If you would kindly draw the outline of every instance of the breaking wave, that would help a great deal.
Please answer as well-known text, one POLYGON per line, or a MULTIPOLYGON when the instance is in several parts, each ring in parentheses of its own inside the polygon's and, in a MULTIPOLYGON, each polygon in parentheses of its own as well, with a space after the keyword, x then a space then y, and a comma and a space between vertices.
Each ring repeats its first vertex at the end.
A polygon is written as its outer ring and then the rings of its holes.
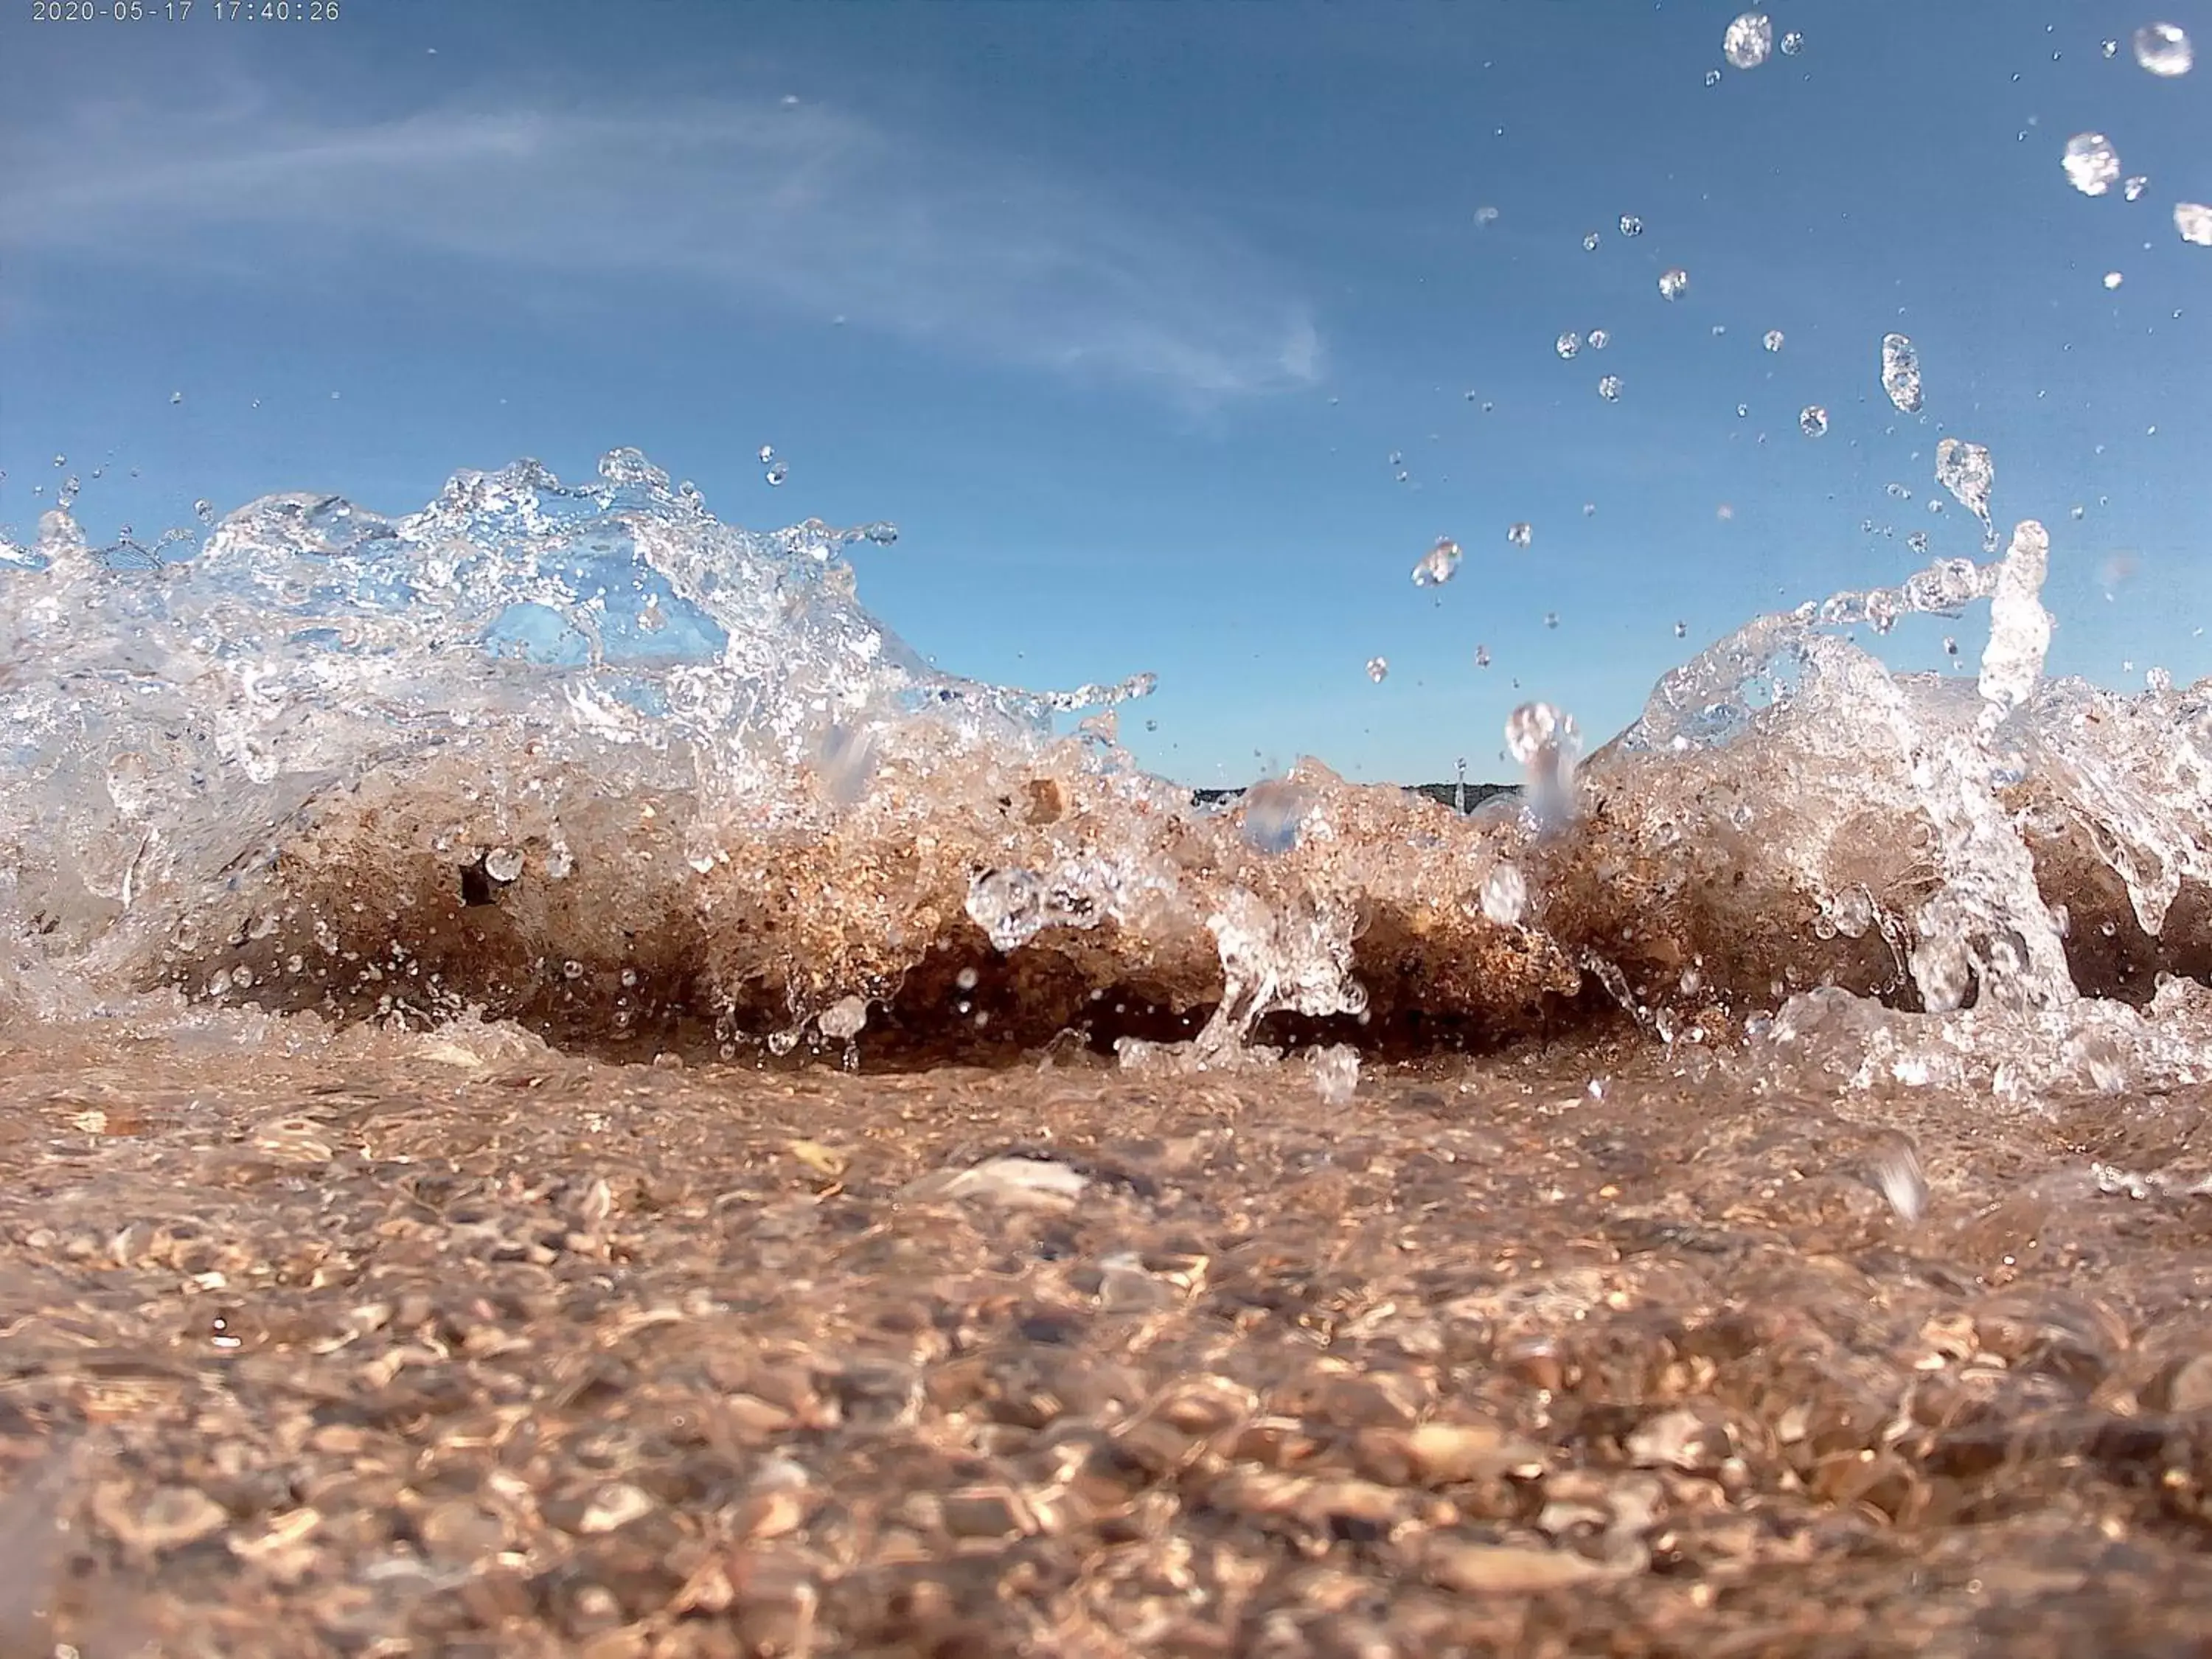
POLYGON ((1480 1048, 1622 1018, 1686 1053, 1750 1039, 1790 1069, 1908 1082, 1984 1083, 2008 1097, 2211 1076, 2212 684, 2126 696, 2043 676, 2045 531, 2024 521, 2002 558, 1941 562, 1904 583, 1756 619, 1666 676, 1633 727, 1578 765, 1571 720, 1533 704, 1509 733, 1531 787, 1466 816, 1401 789, 1351 786, 1315 760, 1215 806, 1141 770, 1116 743, 1114 707, 1151 681, 1042 695, 939 674, 860 606, 846 550, 892 528, 736 530, 634 451, 616 451, 591 484, 566 486, 534 462, 458 477, 422 512, 389 520, 331 496, 274 495, 231 513, 187 558, 125 543, 94 550, 64 510, 47 514, 33 546, 1 544, 0 997, 40 1018, 204 1018, 210 1006, 422 1029, 462 1018, 517 1022, 552 1041, 639 1056, 691 1046, 888 1065, 1011 1056, 1078 1039, 1148 1066, 1251 1066, 1308 1047, 1326 1092, 1359 1057, 1480 1048), (1853 635, 1986 604, 1991 625, 1978 681, 1893 672, 1853 635))

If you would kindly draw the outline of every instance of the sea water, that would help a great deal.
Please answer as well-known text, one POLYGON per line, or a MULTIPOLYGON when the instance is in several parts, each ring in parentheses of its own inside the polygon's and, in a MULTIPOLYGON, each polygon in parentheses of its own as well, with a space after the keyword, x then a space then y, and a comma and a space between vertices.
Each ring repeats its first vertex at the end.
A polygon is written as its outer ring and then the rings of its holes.
MULTIPOLYGON (((1500 1046, 1531 1031, 1624 1012, 1664 1044, 1747 1037, 1750 1073, 1815 1051, 1844 1078, 1986 1084, 2014 1106, 2057 1087, 2151 1088, 2212 1068, 2202 975, 2211 955, 2212 709, 2204 684, 2123 694, 2042 675, 2050 533, 2022 520, 1996 557, 1942 561, 1901 582, 1751 619, 1665 675, 1632 727, 1586 758, 1571 713, 1531 702, 1507 723, 1523 791, 1466 817, 1396 789, 1352 787, 1316 759, 1212 808, 1140 769, 1116 742, 1115 708, 1150 681, 1043 694, 939 674, 860 605, 847 550, 891 527, 738 529, 634 452, 614 452, 580 485, 532 463, 458 477, 421 512, 389 520, 334 496, 271 495, 224 516, 194 550, 91 547, 65 509, 48 511, 28 544, 2 544, 0 902, 14 1018, 218 1024, 281 1042, 362 1022, 398 1030, 502 1020, 605 1056, 818 1054, 854 1066, 1010 1055, 1068 1033, 1124 1065, 1232 1066, 1314 1047, 1395 1054, 1500 1046), (1987 615, 1978 678, 1895 673, 1869 647, 1903 617, 1987 615)), ((1943 482, 1986 518, 1989 463, 1946 441, 1943 482)))
POLYGON ((890 528, 738 530, 630 451, 573 484, 531 463, 458 477, 422 511, 390 520, 331 495, 271 495, 222 517, 197 549, 93 548, 61 509, 0 561, 0 1322, 9 1333, 0 1628, 100 1650, 304 1651, 477 1639, 579 1644, 665 1629, 668 1651, 1097 1650, 1173 1627, 1211 1653, 1582 1650, 1646 1631, 1796 1648, 1871 1623, 1914 1650, 2126 1651, 2190 1627, 2208 1589, 2186 1528, 2203 1507, 2204 1082, 2212 1073, 2212 684, 2122 694, 2042 675, 2050 534, 2021 521, 2001 553, 1750 621, 1666 674, 1632 726, 1587 756, 1570 712, 1532 702, 1506 731, 1525 786, 1468 812, 1304 762, 1213 806, 1140 769, 1116 741, 1115 709, 1146 681, 1041 695, 939 674, 859 605, 847 550, 890 528), (1986 630, 1976 679, 1893 672, 1868 645, 1905 616, 1970 617, 1986 630))

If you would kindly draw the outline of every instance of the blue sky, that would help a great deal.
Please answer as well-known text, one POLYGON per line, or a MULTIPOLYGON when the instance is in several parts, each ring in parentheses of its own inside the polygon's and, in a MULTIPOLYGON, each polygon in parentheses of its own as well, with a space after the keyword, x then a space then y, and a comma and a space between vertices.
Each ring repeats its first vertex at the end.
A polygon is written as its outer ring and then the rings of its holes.
MULTIPOLYGON (((1609 736, 1674 662, 1759 611, 1901 577, 1924 530, 1933 555, 1976 553, 1979 528, 1960 509, 1928 513, 1936 440, 1955 434, 1994 451, 1999 522, 2037 515, 2053 531, 2054 669, 2131 686, 2155 663, 2185 683, 2211 671, 2212 252, 2176 235, 2172 204, 2212 201, 2212 63, 2162 79, 2134 62, 2133 30, 2163 17, 2212 53, 2212 7, 2027 0, 1785 0, 1769 15, 1803 50, 1718 79, 1733 3, 1094 4, 342 0, 336 21, 190 18, 33 23, 26 0, 0 21, 0 518, 23 532, 70 472, 91 534, 192 523, 191 504, 313 488, 401 513, 456 471, 534 455, 566 477, 635 444, 739 525, 895 520, 900 543, 857 553, 863 601, 945 669, 1044 689, 1156 671, 1161 690, 1125 711, 1123 736, 1147 765, 1196 782, 1238 781, 1308 752, 1364 779, 1497 775, 1506 712, 1541 696, 1609 736), (2145 193, 2082 196, 2060 169, 2067 138, 2106 132, 2145 193), (1900 416, 1879 388, 1880 338, 1911 334, 1928 380, 1925 413, 1900 416), (1467 550, 1455 580, 1424 592, 1408 573, 1439 534, 1467 550), (1596 326, 1610 343, 1562 361, 1554 338, 1596 326), (791 470, 770 489, 756 455, 767 442, 791 470), (1679 264, 1691 286, 1670 304, 1656 278, 1679 264), (1799 432, 1808 404, 1829 410, 1825 437, 1799 432)), ((1935 627, 1899 639, 1900 660, 1942 661, 1935 627)), ((1951 624, 1970 666, 1982 635, 1951 624)))

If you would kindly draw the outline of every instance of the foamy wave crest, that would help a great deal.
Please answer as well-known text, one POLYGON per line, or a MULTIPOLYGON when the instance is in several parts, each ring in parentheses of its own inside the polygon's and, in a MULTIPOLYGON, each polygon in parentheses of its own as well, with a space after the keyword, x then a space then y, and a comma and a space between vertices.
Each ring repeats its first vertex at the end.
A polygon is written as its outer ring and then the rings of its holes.
POLYGON ((1938 1053, 1987 1075, 2009 1053, 2008 1091, 2203 1070, 2191 996, 2160 981, 2212 967, 2212 726, 2204 685, 2130 697, 2042 678, 2044 533, 2023 524, 2002 560, 1940 565, 1903 585, 1757 620, 1667 678, 1635 727, 1571 775, 1571 799, 1539 815, 1504 801, 1468 818, 1397 789, 1353 787, 1310 760, 1219 811, 1143 772, 1116 744, 1112 706, 1151 682, 1037 694, 938 675, 858 605, 845 549, 890 529, 736 531, 633 452, 616 452, 591 486, 568 488, 532 463, 458 477, 422 513, 389 521, 330 497, 273 495, 232 514, 189 560, 88 546, 65 514, 48 514, 34 547, 0 549, 1 702, 11 738, 0 768, 0 855, 14 1000, 49 1012, 146 994, 422 1026, 471 1013, 588 1044, 809 1047, 884 1060, 1023 1052, 1071 1030, 1135 1060, 1241 1064, 1258 1038, 1402 1052, 1489 1044, 1623 1009, 1665 1042, 1715 1045, 1752 1025, 1828 1065, 1906 1076, 1938 1053), (1993 624, 1979 683, 1893 675, 1844 632, 1988 601, 1993 624), (1054 714, 1097 709, 1064 735, 1054 714))

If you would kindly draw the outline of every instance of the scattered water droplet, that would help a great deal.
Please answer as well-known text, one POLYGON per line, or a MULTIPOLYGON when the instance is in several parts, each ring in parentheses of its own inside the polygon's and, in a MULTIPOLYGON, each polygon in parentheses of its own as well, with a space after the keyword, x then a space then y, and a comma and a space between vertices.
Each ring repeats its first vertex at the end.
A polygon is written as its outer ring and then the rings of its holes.
POLYGON ((1785 337, 1784 332, 1777 328, 1766 331, 1763 338, 1764 349, 1770 353, 1778 353, 1783 348, 1785 337))
POLYGON ((1678 620, 1674 623, 1674 633, 1675 637, 1680 639, 1686 636, 1687 629, 1685 622, 1678 620))
POLYGON ((2182 241, 2196 246, 2212 247, 2212 205, 2179 201, 2172 211, 2174 223, 2182 241))
POLYGON ((1598 383, 1597 388, 1600 397, 1609 402, 1618 400, 1621 393, 1623 383, 1620 376, 1607 375, 1601 378, 1598 383))
POLYGON ((1923 398, 1922 380, 1916 349, 1909 337, 1900 333, 1885 334, 1881 344, 1881 384, 1893 405, 1903 413, 1913 413, 1922 409, 1923 398))
POLYGON ((1876 1158, 1871 1171, 1875 1184, 1898 1218, 1908 1225, 1917 1222, 1925 1212, 1929 1200, 1929 1189, 1919 1161, 1909 1144, 1902 1145, 1876 1158))
POLYGON ((1722 71, 1717 68, 1707 70, 1705 76, 1705 84, 1709 88, 1717 86, 1723 78, 1722 71))
POLYGON ((773 461, 767 467, 763 474, 764 481, 770 486, 780 486, 787 481, 789 472, 788 465, 780 459, 773 461))
POLYGON ((2062 155, 2062 167, 2069 181, 2081 193, 2094 197, 2104 195, 2121 177, 2121 164, 2114 147, 2103 133, 2086 131, 2069 138, 2062 155))
POLYGON ((1475 650, 1474 658, 1475 665, 1479 668, 1487 668, 1491 664, 1491 655, 1486 644, 1478 644, 1475 650))
POLYGON ((1686 270, 1680 267, 1672 267, 1664 271, 1658 279, 1658 288, 1662 296, 1671 301, 1677 300, 1688 289, 1689 279, 1686 270))
POLYGON ((1619 228, 1621 236, 1632 238, 1640 235, 1644 228, 1643 221, 1634 215, 1623 214, 1619 220, 1619 228))
POLYGON ((1577 355, 1581 348, 1580 336, 1574 331, 1570 331, 1560 333, 1555 342, 1555 350, 1558 356, 1564 360, 1571 358, 1577 355))
POLYGON ((1526 912, 1528 895, 1525 878, 1515 865, 1502 860, 1492 866, 1483 879, 1480 891, 1480 903, 1486 917, 1500 927, 1518 926, 1526 912))
POLYGON ((2119 49, 2119 43, 2117 40, 2108 39, 2102 41, 2100 49, 2102 56, 2108 60, 2116 57, 2119 49))
POLYGON ((1532 526, 1526 521, 1511 524, 1506 534, 1510 544, 1517 549, 1525 550, 1531 545, 1533 536, 1532 526))
POLYGON ((1784 33, 1780 41, 1779 49, 1784 54, 1795 57, 1803 51, 1804 37, 1801 32, 1791 31, 1784 33))
POLYGON ((1418 561, 1412 572, 1412 581, 1418 586, 1437 586, 1448 581, 1457 573, 1462 556, 1461 546, 1449 537, 1440 537, 1428 551, 1418 561))
POLYGON ((2108 290, 2113 290, 2122 286, 2124 280, 2123 273, 2114 270, 2106 273, 2102 279, 2103 286, 2108 290))
POLYGON ((1929 540, 1926 532, 1916 530, 1906 536, 1907 546, 1917 555, 1925 556, 1929 550, 1929 540))
POLYGON ((769 465, 776 459, 776 453, 773 446, 764 443, 759 447, 757 453, 758 460, 763 467, 769 465))
POLYGON ((1601 235, 1595 232, 1591 232, 1585 234, 1582 243, 1586 251, 1595 252, 1601 245, 1601 235))
POLYGON ((2149 181, 2147 175, 2130 175, 2124 181, 2123 191, 2124 199, 2130 203, 2139 200, 2146 193, 2149 181))
POLYGON ((1764 12, 1745 12, 1735 18, 1727 27, 1723 40, 1723 53, 1729 65, 1740 70, 1750 70, 1765 64, 1772 51, 1773 35, 1771 20, 1764 12))
POLYGON ((212 525, 215 520, 215 511, 212 502, 204 498, 195 501, 193 511, 203 523, 212 525))
POLYGON ((173 391, 169 402, 173 405, 181 404, 184 400, 184 394, 179 391, 173 391))
POLYGON ((1499 210, 1494 206, 1486 205, 1478 209, 1474 215, 1474 221, 1478 227, 1486 227, 1496 222, 1499 216, 1499 210))
POLYGON ((1749 411, 1747 404, 1739 403, 1736 406, 1735 411, 1738 418, 1747 418, 1749 411))
POLYGON ((1808 436, 1816 438, 1826 435, 1829 426, 1829 418, 1825 408, 1819 405, 1808 405, 1801 411, 1799 418, 1800 429, 1808 436))
POLYGON ((1387 678, 1390 668, 1386 657, 1377 656, 1370 658, 1366 663, 1365 671, 1370 680, 1379 684, 1387 678))
POLYGON ((1546 611, 1544 617, 1544 624, 1547 629, 1556 629, 1559 624, 1559 612, 1553 611, 1546 611))
POLYGON ((1587 337, 1587 343, 1592 350, 1603 350, 1609 343, 1609 334, 1604 328, 1597 328, 1590 331, 1587 337))
POLYGON ((2142 69, 2161 77, 2179 76, 2190 71, 2193 63, 2193 48, 2183 27, 2168 22, 2154 22, 2138 28, 2133 37, 2134 54, 2142 69))

